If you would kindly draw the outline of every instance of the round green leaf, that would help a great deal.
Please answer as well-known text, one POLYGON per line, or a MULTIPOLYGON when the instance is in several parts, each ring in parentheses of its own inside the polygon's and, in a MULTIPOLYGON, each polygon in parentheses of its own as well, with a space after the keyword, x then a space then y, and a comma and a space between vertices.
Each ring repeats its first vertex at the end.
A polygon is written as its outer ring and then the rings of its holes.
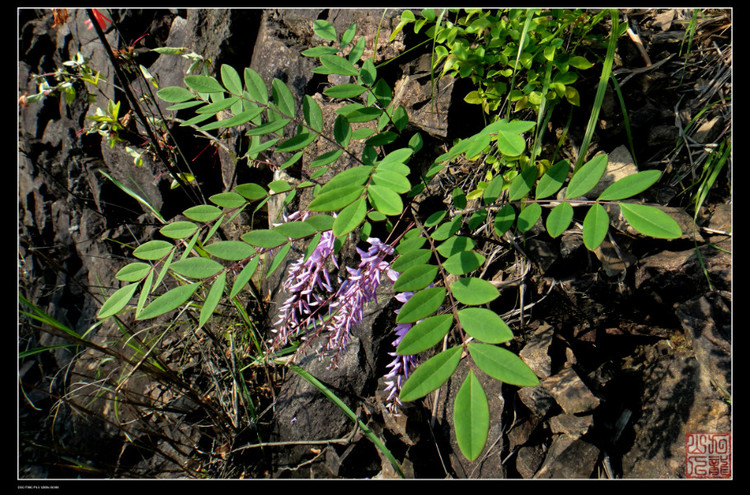
POLYGON ((200 312, 199 323, 198 328, 202 327, 209 319, 221 299, 226 283, 226 272, 222 272, 215 280, 205 300, 200 312))
POLYGON ((561 203, 554 207, 548 216, 546 222, 547 231, 551 237, 555 238, 562 234, 569 226, 574 214, 573 207, 568 203, 561 203))
POLYGON ((324 214, 319 215, 315 215, 308 218, 305 222, 306 223, 314 227, 318 231, 322 231, 331 230, 335 221, 335 220, 332 216, 324 214))
POLYGON ((425 318, 438 310, 443 303, 446 293, 446 289, 442 287, 435 287, 422 290, 416 293, 404 304, 396 318, 396 323, 413 323, 425 318))
POLYGON ((558 192, 564 183, 570 171, 570 163, 566 160, 562 160, 553 166, 542 176, 537 184, 536 191, 536 199, 544 199, 558 192))
POLYGON ((115 291, 104 303, 96 316, 100 319, 104 319, 114 315, 121 311, 127 304, 133 296, 139 284, 136 283, 132 284, 126 285, 115 291))
POLYGON ((652 206, 632 203, 618 203, 625 218, 632 227, 640 233, 651 237, 667 239, 674 239, 682 236, 682 231, 680 225, 666 213, 658 208, 652 206))
POLYGON ((236 261, 248 258, 254 255, 256 251, 251 245, 241 241, 230 240, 226 241, 220 241, 204 246, 204 248, 210 255, 223 260, 236 261))
POLYGON ((410 267, 427 263, 432 258, 432 251, 428 249, 415 249, 404 253, 400 256, 392 263, 391 267, 393 270, 401 273, 406 271, 410 267))
POLYGON ((461 358, 462 347, 458 346, 443 351, 429 359, 418 367, 407 380, 403 385, 399 397, 400 400, 406 402, 419 399, 442 386, 455 370, 461 358))
POLYGON ((462 251, 451 256, 443 262, 443 267, 450 273, 456 275, 461 275, 469 273, 480 267, 485 262, 485 257, 478 253, 471 251, 462 251))
POLYGON ((225 91, 223 86, 214 78, 210 76, 198 75, 188 75, 184 77, 184 81, 187 86, 198 93, 222 93, 225 91))
POLYGON ((601 178, 606 169, 608 158, 608 154, 601 154, 596 156, 586 163, 575 172, 569 183, 565 195, 566 199, 571 199, 580 197, 584 195, 594 188, 601 178))
POLYGON ((471 238, 464 236, 454 235, 440 244, 436 249, 441 255, 447 258, 457 253, 470 250, 475 247, 475 243, 471 238))
POLYGON ((195 94, 185 88, 177 86, 173 86, 167 87, 157 91, 157 96, 165 102, 176 103, 186 102, 195 98, 195 94))
POLYGON ((426 264, 413 266, 409 268, 399 275, 399 278, 393 283, 393 289, 400 292, 415 291, 425 288, 433 282, 438 272, 438 267, 433 265, 426 264))
POLYGON ((530 166, 525 169, 511 181, 508 191, 508 196, 510 201, 516 201, 521 199, 529 193, 538 175, 538 171, 536 167, 530 166))
POLYGON ((474 277, 461 278, 450 285, 451 294, 460 302, 469 305, 478 305, 487 303, 499 297, 499 291, 490 282, 474 277))
POLYGON ((497 142, 498 150, 503 154, 507 156, 519 156, 524 151, 526 142, 524 138, 518 134, 499 131, 497 134, 497 142))
POLYGON ((431 236, 434 240, 441 241, 445 240, 456 233, 460 230, 463 220, 463 216, 457 216, 451 220, 444 223, 437 227, 431 236))
POLYGON ((200 285, 199 283, 193 283, 182 285, 169 291, 158 297, 141 312, 136 318, 136 320, 144 320, 156 317, 175 309, 186 302, 194 293, 200 285))
POLYGON ((541 216, 542 210, 539 203, 531 203, 521 210, 518 216, 517 225, 519 231, 524 232, 530 230, 541 216))
POLYGON ((183 213, 186 217, 199 222, 209 222, 214 220, 220 216, 222 212, 221 209, 213 205, 198 205, 184 210, 183 213))
POLYGON ((602 201, 615 201, 628 198, 639 194, 647 189, 657 182, 661 176, 661 172, 657 170, 646 170, 622 178, 607 187, 601 194, 598 199, 602 201))
POLYGON ((515 210, 512 205, 506 204, 496 213, 494 221, 494 228, 497 235, 502 236, 510 229, 516 219, 515 210))
POLYGON ((314 21, 313 25, 313 29, 315 33, 322 38, 331 41, 335 41, 337 40, 335 27, 327 21, 320 19, 314 21))
POLYGON ((414 229, 405 234, 402 239, 396 247, 396 251, 400 254, 405 254, 409 252, 414 250, 419 249, 426 243, 426 239, 418 235, 408 235, 414 233, 419 234, 418 230, 414 229))
POLYGON ((497 344, 511 340, 513 337, 513 333, 506 323, 494 312, 488 309, 482 308, 466 308, 458 311, 458 317, 463 329, 471 336, 480 341, 493 344, 497 344))
POLYGON ((420 353, 432 347, 442 340, 452 325, 454 317, 450 314, 432 316, 426 318, 412 327, 403 337, 397 348, 396 352, 400 355, 411 355, 420 353))
POLYGON ((136 282, 141 280, 148 274, 152 267, 148 263, 134 262, 123 267, 116 273, 115 278, 125 282, 136 282))
POLYGON ((155 260, 160 259, 167 255, 174 247, 171 243, 160 240, 153 240, 145 243, 140 246, 133 251, 133 256, 143 260, 155 260))
POLYGON ((185 238, 190 236, 197 230, 198 226, 192 222, 186 221, 177 221, 166 225, 160 229, 160 233, 166 237, 177 239, 185 238))
POLYGON ((468 375, 457 393, 454 405, 453 418, 456 440, 463 455, 470 461, 476 459, 485 447, 489 429, 489 407, 486 396, 479 381, 470 369, 468 375))
POLYGON ((224 192, 222 193, 215 194, 209 197, 209 200, 215 204, 221 207, 228 208, 232 209, 241 207, 246 203, 246 199, 238 193, 234 192, 224 192))
POLYGON ((170 268, 177 273, 186 277, 196 279, 204 279, 218 274, 223 268, 221 264, 214 260, 208 258, 198 257, 191 257, 178 261, 171 264, 170 268))
POLYGON ((609 217, 603 206, 598 203, 594 203, 590 208, 584 218, 583 225, 583 237, 584 245, 590 250, 595 250, 605 238, 609 228, 609 217))
POLYGON ((467 347, 470 355, 475 364, 484 372, 490 376, 511 385, 522 386, 535 386, 539 383, 538 379, 532 370, 516 355, 507 349, 490 344, 478 343, 469 343, 467 347))
POLYGON ((319 193, 307 207, 313 211, 332 211, 340 209, 352 203, 360 197, 365 190, 365 187, 361 185, 353 185, 349 186, 345 186, 332 190, 319 193))
POLYGON ((352 203, 339 212, 333 226, 333 232, 335 236, 341 236, 347 234, 361 225, 365 218, 367 211, 366 201, 364 197, 361 197, 352 203))
POLYGON ((253 183, 246 183, 235 186, 235 192, 241 195, 245 198, 251 201, 255 201, 266 197, 268 193, 265 188, 257 184, 253 183))
POLYGON ((256 229, 241 236, 241 239, 251 245, 263 248, 273 248, 285 243, 288 241, 287 237, 275 230, 263 229, 256 229))
POLYGON ((388 188, 377 184, 370 184, 368 188, 368 198, 373 207, 385 215, 392 216, 399 215, 403 210, 403 203, 399 194, 388 188))

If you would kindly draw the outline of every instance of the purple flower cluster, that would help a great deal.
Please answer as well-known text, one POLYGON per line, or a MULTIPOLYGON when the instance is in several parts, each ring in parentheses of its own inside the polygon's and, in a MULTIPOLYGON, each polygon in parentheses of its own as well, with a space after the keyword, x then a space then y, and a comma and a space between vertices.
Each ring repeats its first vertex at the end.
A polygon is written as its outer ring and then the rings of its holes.
POLYGON ((351 339, 351 329, 363 319, 364 310, 368 303, 375 300, 382 272, 388 269, 389 265, 384 258, 393 253, 393 248, 375 238, 368 238, 369 248, 366 252, 358 248, 361 259, 358 269, 347 268, 348 276, 334 293, 328 270, 329 263, 338 269, 335 257, 335 238, 332 231, 324 231, 314 250, 306 260, 303 255, 291 267, 283 286, 289 297, 281 307, 275 326, 276 337, 273 342, 274 347, 285 345, 293 338, 312 326, 314 336, 327 332, 327 338, 322 350, 331 351, 333 367, 351 339))
MULTIPOLYGON (((413 323, 402 323, 395 326, 394 331, 396 338, 393 342, 394 351, 388 354, 394 358, 387 367, 389 370, 385 377, 385 382, 386 386, 385 391, 388 394, 386 398, 386 408, 395 414, 398 414, 398 408, 401 404, 398 395, 403 384, 417 366, 416 356, 412 355, 399 355, 395 350, 398 346, 406 334, 412 327, 413 323)), ((395 298, 404 305, 412 296, 413 292, 401 292, 395 298)), ((394 271, 390 271, 389 278, 394 282, 398 277, 398 273, 394 271)), ((394 311, 397 315, 400 310, 394 311)))

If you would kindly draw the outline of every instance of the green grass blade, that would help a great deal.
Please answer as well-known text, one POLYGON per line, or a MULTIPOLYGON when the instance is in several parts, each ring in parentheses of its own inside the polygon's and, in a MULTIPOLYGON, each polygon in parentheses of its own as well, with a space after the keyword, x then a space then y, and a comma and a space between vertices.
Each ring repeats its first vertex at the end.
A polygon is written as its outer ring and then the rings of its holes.
POLYGON ((356 423, 370 441, 385 455, 401 478, 405 477, 396 459, 380 438, 375 435, 356 415, 350 408, 329 389, 315 377, 297 365, 288 365, 289 368, 318 389, 330 400, 336 405, 352 420, 356 423))

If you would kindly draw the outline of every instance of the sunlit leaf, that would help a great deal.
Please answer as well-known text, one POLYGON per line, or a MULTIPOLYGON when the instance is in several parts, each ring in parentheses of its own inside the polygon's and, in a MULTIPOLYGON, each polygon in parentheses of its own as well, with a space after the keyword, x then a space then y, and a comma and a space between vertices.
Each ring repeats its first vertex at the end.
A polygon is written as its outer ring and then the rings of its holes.
POLYGON ((463 251, 469 251, 475 247, 475 242, 470 237, 455 235, 450 237, 437 246, 436 251, 446 258, 463 251))
POLYGON ((195 94, 183 87, 178 86, 164 87, 156 93, 159 98, 166 102, 173 103, 180 103, 195 99, 195 94))
POLYGON ((209 222, 217 219, 222 213, 221 209, 213 205, 198 205, 184 210, 183 213, 186 217, 199 222, 209 222))
POLYGON ((580 167, 574 174, 569 183, 565 195, 566 199, 571 199, 580 197, 584 195, 594 188, 600 180, 606 169, 608 158, 608 154, 599 154, 580 167))
POLYGON ((502 236, 511 228, 516 218, 515 210, 512 205, 506 204, 496 213, 494 221, 494 228, 497 235, 502 236))
POLYGON ((125 285, 113 293, 105 302, 100 309, 97 315, 98 319, 104 319, 114 315, 121 311, 127 304, 131 300, 137 289, 139 284, 135 283, 133 284, 125 285))
POLYGON ((223 268, 221 264, 214 260, 208 258, 198 257, 189 257, 189 258, 172 263, 171 269, 177 273, 186 277, 196 279, 204 279, 218 274, 223 268))
POLYGON ((421 398, 442 386, 452 374, 456 368, 461 358, 462 347, 458 346, 443 351, 424 362, 416 369, 403 385, 399 397, 400 400, 406 402, 415 400, 421 398))
POLYGON ((257 184, 253 183, 246 183, 235 186, 235 192, 241 195, 248 200, 253 201, 261 199, 267 196, 268 193, 265 188, 257 184))
POLYGON ((204 248, 210 255, 223 260, 236 261, 248 258, 254 255, 256 251, 253 247, 246 243, 241 241, 231 240, 219 241, 204 246, 204 248))
POLYGON ((210 76, 198 75, 188 75, 184 77, 184 81, 187 86, 198 93, 224 93, 224 87, 214 78, 210 76))
POLYGON ((539 383, 538 379, 532 370, 516 355, 507 349, 490 344, 478 343, 469 343, 467 347, 470 355, 475 364, 484 372, 490 376, 511 385, 522 386, 535 386, 539 383))
POLYGON ((520 232, 525 232, 531 229, 540 217, 542 212, 541 205, 538 203, 531 203, 521 210, 518 216, 517 223, 517 227, 520 232))
POLYGON ((569 226, 572 220, 574 212, 571 203, 563 202, 553 208, 546 220, 546 227, 550 236, 554 238, 562 234, 569 226))
POLYGON ((583 238, 584 244, 588 249, 593 251, 599 246, 606 236, 609 228, 609 217, 606 211, 602 205, 595 203, 589 209, 583 221, 583 238))
POLYGON ((364 93, 367 89, 363 86, 356 84, 345 83, 330 87, 324 90, 323 94, 331 98, 343 99, 354 98, 364 93))
POLYGON ((493 311, 483 308, 464 308, 458 312, 458 318, 464 331, 476 339, 486 343, 496 344, 508 341, 513 338, 513 333, 506 323, 493 311))
POLYGON ((308 207, 312 211, 332 211, 340 209, 350 204, 360 197, 365 190, 365 187, 361 185, 351 185, 342 187, 332 190, 322 192, 315 197, 308 207))
POLYGON ((219 274, 212 285, 201 309, 199 319, 199 328, 205 324, 213 313, 221 299, 226 283, 226 272, 219 274))
POLYGON ((228 208, 237 208, 244 205, 246 203, 246 199, 238 193, 234 192, 224 192, 215 194, 209 197, 209 200, 213 203, 221 207, 228 208))
POLYGON ((155 260, 160 259, 167 255, 174 247, 171 243, 160 240, 151 240, 141 245, 132 252, 134 257, 144 260, 155 260))
POLYGON ((526 168, 517 176, 512 180, 508 190, 508 199, 511 201, 516 201, 521 199, 527 195, 531 190, 538 174, 537 168, 532 166, 526 168))
POLYGON ((471 462, 478 457, 484 448, 487 439, 489 428, 489 408, 486 396, 479 381, 470 369, 468 374, 458 392, 454 403, 453 420, 456 440, 462 453, 471 462))
POLYGON ((133 262, 123 267, 116 273, 115 278, 125 282, 136 282, 142 280, 152 268, 152 266, 146 263, 138 262, 133 262))
POLYGON ((405 253, 400 256, 392 263, 391 268, 398 272, 403 272, 412 266, 424 264, 432 258, 432 251, 428 249, 415 249, 405 253))
POLYGON ((432 347, 442 340, 452 325, 454 317, 450 314, 432 316, 427 318, 414 325, 404 336, 395 351, 400 355, 411 355, 420 353, 432 347))
POLYGON ((413 266, 409 268, 399 275, 399 278, 393 283, 393 289, 400 292, 413 291, 417 291, 426 287, 432 283, 437 275, 438 271, 438 267, 434 265, 425 264, 413 266))
POLYGON ((384 214, 389 216, 398 215, 403 211, 403 203, 400 196, 390 188, 375 184, 370 184, 368 188, 368 198, 371 204, 379 211, 384 214))
POLYGON ((570 163, 566 160, 562 160, 550 168, 539 180, 537 184, 535 197, 538 199, 546 198, 558 192, 564 183, 570 171, 570 163))
POLYGON ((471 251, 463 251, 452 255, 443 262, 443 267, 450 273, 456 275, 461 275, 469 273, 480 267, 485 262, 485 257, 478 253, 471 251))
POLYGON ((229 297, 231 298, 235 297, 250 280, 259 265, 260 257, 256 256, 256 257, 249 261, 241 271, 235 280, 231 289, 229 297))
POLYGON ((364 197, 360 197, 352 203, 339 212, 333 226, 333 232, 336 237, 347 234, 361 225, 365 218, 367 211, 366 201, 364 197))
POLYGON ((458 280, 449 285, 452 294, 455 299, 464 304, 471 305, 478 305, 487 303, 499 297, 499 291, 489 281, 474 277, 465 277, 458 280))
POLYGON ((242 235, 241 239, 251 245, 263 248, 273 248, 282 245, 288 241, 287 237, 275 230, 263 229, 257 229, 242 235))
POLYGON ((185 303, 195 292, 200 285, 199 283, 193 283, 179 286, 165 293, 158 297, 143 310, 136 318, 136 320, 144 320, 156 317, 175 309, 185 303))
POLYGON ((442 287, 432 287, 420 291, 416 293, 404 304, 396 318, 396 323, 413 323, 429 316, 436 311, 443 303, 446 293, 446 289, 442 287))
POLYGON ((656 170, 643 171, 621 178, 606 188, 601 194, 598 199, 602 201, 615 201, 632 197, 646 190, 659 180, 661 176, 661 172, 656 170))
POLYGON ((658 208, 652 206, 632 203, 618 203, 621 209, 623 216, 634 229, 642 234, 652 237, 666 239, 674 239, 682 236, 682 231, 680 225, 666 213, 658 208))
POLYGON ((243 92, 242 81, 238 73, 233 67, 226 64, 223 64, 220 69, 221 78, 224 86, 229 92, 235 95, 242 95, 243 92))
POLYGON ((276 104, 281 112, 283 117, 292 118, 295 116, 295 108, 294 97, 286 84, 277 78, 272 79, 272 94, 273 100, 276 104))

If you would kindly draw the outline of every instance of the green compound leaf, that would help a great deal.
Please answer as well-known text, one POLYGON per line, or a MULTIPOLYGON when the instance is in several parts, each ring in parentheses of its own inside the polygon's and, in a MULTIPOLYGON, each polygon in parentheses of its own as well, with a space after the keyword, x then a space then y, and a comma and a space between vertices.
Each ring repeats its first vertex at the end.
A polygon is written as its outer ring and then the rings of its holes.
POLYGON ((463 216, 457 216, 451 220, 444 223, 437 227, 431 235, 432 238, 438 241, 443 241, 447 239, 456 233, 460 230, 463 220, 463 216))
POLYGON ((343 99, 354 98, 364 93, 367 89, 363 86, 347 83, 330 87, 324 90, 323 94, 331 98, 343 99))
POLYGON ((510 201, 516 201, 521 199, 527 195, 531 190, 538 174, 537 168, 532 166, 525 169, 517 176, 512 181, 508 190, 508 196, 510 201))
POLYGON ((123 267, 116 273, 115 278, 125 282, 136 282, 141 280, 148 274, 152 267, 148 263, 134 262, 123 267))
POLYGON ((233 240, 229 240, 225 241, 220 241, 204 246, 204 248, 210 255, 220 259, 231 261, 236 261, 248 258, 254 255, 256 252, 254 248, 245 242, 233 240))
POLYGON ((140 314, 144 307, 153 286, 154 273, 152 270, 146 278, 143 284, 141 291, 136 307, 136 314, 140 314))
POLYGON ((471 238, 464 236, 454 235, 440 244, 436 249, 441 255, 447 258, 457 253, 465 251, 469 251, 475 247, 475 243, 471 238))
POLYGON ((461 275, 469 273, 480 267, 485 261, 485 257, 478 253, 471 251, 463 251, 452 255, 443 262, 443 267, 450 273, 456 275, 461 275))
POLYGON ((458 318, 462 327, 468 334, 476 339, 486 343, 495 344, 506 342, 513 338, 513 333, 506 323, 493 311, 483 308, 466 308, 458 311, 458 318))
POLYGON ((143 260, 157 260, 162 258, 168 254, 174 247, 171 243, 160 240, 153 240, 145 243, 140 246, 133 251, 133 256, 143 260))
POLYGON ((235 280, 231 289, 229 297, 231 298, 235 297, 250 280, 259 265, 260 257, 256 256, 245 266, 235 280))
POLYGON ((453 418, 456 440, 462 453, 468 460, 472 461, 477 458, 484 448, 487 439, 489 428, 489 407, 486 396, 479 381, 470 369, 468 374, 458 392, 454 404, 453 418))
POLYGON ((446 289, 442 287, 428 288, 416 293, 404 304, 396 318, 396 323, 413 323, 429 316, 436 311, 443 303, 446 293, 446 289))
POLYGON ((277 252, 268 268, 267 272, 265 276, 269 277, 279 268, 286 257, 291 248, 291 242, 288 242, 281 248, 277 252))
POLYGON ((470 355, 475 364, 484 372, 490 376, 511 385, 522 386, 535 386, 539 383, 538 379, 532 370, 516 355, 507 349, 490 344, 478 343, 469 343, 467 347, 470 355))
POLYGON ((342 171, 328 181, 320 190, 319 195, 326 193, 332 190, 346 187, 361 186, 367 181, 373 168, 369 166, 358 166, 342 171))
POLYGON ((97 315, 98 319, 103 319, 108 318, 116 314, 122 310, 132 298, 139 284, 135 283, 133 284, 125 285, 113 293, 105 302, 100 309, 97 315))
POLYGON ((198 226, 192 222, 184 221, 176 221, 165 226, 160 229, 160 233, 166 237, 177 239, 182 239, 190 236, 197 230, 198 226))
POLYGON ((384 214, 390 216, 399 215, 403 210, 403 203, 399 194, 387 187, 375 184, 370 184, 368 188, 368 199, 375 209, 384 214))
POLYGON ((453 297, 463 304, 472 305, 478 305, 487 303, 499 297, 499 291, 490 282, 474 277, 466 277, 458 280, 449 285, 453 297))
POLYGON ((674 239, 682 236, 682 231, 680 225, 666 213, 658 208, 647 205, 628 203, 618 203, 624 217, 633 228, 642 234, 652 237, 666 239, 674 239))
POLYGON ((215 194, 209 197, 209 200, 215 204, 221 207, 228 208, 232 209, 241 207, 247 202, 245 198, 239 194, 235 192, 224 192, 222 193, 215 194))
POLYGON ((302 149, 306 147, 317 138, 317 134, 310 132, 302 132, 289 139, 284 141, 277 146, 275 152, 290 152, 302 149))
POLYGON ((209 130, 222 128, 240 126, 252 120, 262 113, 263 109, 259 107, 241 112, 229 118, 210 123, 200 127, 200 130, 206 131, 209 130))
POLYGON ((177 287, 169 291, 158 297, 141 312, 140 314, 136 316, 136 320, 144 320, 156 317, 175 309, 185 303, 195 292, 201 284, 197 283, 192 283, 177 287))
POLYGON ((184 79, 185 84, 191 89, 199 93, 224 93, 224 87, 214 78, 210 76, 198 75, 187 75, 184 79))
POLYGON ((289 119, 284 119, 280 118, 276 120, 262 124, 251 129, 249 129, 244 133, 248 136, 259 136, 268 134, 273 133, 283 128, 292 121, 289 119))
POLYGON ((319 59, 328 73, 335 74, 352 76, 356 76, 360 73, 355 66, 348 60, 342 57, 335 55, 321 55, 319 59))
POLYGON ((247 183, 235 186, 235 192, 241 195, 245 198, 251 201, 255 201, 266 197, 268 193, 265 188, 257 184, 253 183, 247 183))
POLYGON ((313 226, 317 231, 321 231, 331 230, 335 221, 333 217, 329 215, 322 214, 309 217, 305 222, 306 223, 313 226))
POLYGON ((564 183, 568 175, 571 166, 567 160, 562 160, 553 166, 542 176, 537 184, 536 191, 536 199, 541 199, 549 197, 558 192, 564 183))
POLYGON ((367 205, 364 197, 360 197, 352 203, 340 211, 333 225, 333 232, 336 237, 347 234, 363 223, 367 212, 367 205))
POLYGON ((661 172, 657 170, 643 171, 624 177, 607 187, 598 198, 601 201, 616 201, 632 197, 646 190, 659 180, 661 176, 661 172))
POLYGON ((418 367, 407 380, 403 385, 399 397, 400 400, 406 402, 416 400, 441 387, 447 380, 455 370, 461 358, 462 352, 462 347, 458 346, 443 351, 429 359, 418 367))
POLYGON ((275 230, 263 229, 257 229, 241 236, 242 240, 254 246, 270 249, 281 245, 287 242, 288 240, 286 236, 275 230))
POLYGON ((349 186, 345 186, 332 190, 319 193, 315 199, 309 204, 308 208, 312 211, 317 211, 321 212, 338 210, 352 203, 360 197, 365 190, 365 187, 361 185, 353 185, 349 186))
POLYGON ((202 222, 210 222, 217 219, 222 213, 221 209, 213 205, 198 205, 183 211, 183 214, 187 217, 195 221, 202 222))
POLYGON ((199 319, 199 324, 198 328, 201 328, 208 320, 214 311, 221 299, 226 283, 226 272, 222 272, 214 281, 201 309, 199 319))
POLYGON ((593 251, 599 246, 606 236, 609 228, 609 217, 606 211, 602 205, 595 203, 590 208, 584 218, 583 225, 583 238, 584 244, 588 249, 593 251))
POLYGON ((343 115, 338 115, 334 122, 334 127, 333 131, 335 140, 339 144, 344 148, 348 146, 351 140, 352 136, 352 131, 350 123, 348 119, 343 115))
POLYGON ((195 99, 195 94, 185 88, 177 86, 172 86, 170 87, 166 87, 156 92, 157 97, 166 102, 173 103, 180 103, 195 99))
POLYGON ((512 205, 506 204, 496 213, 494 221, 494 228, 497 235, 502 236, 511 228, 516 218, 515 210, 512 205))
POLYGON ((438 267, 433 265, 426 264, 413 266, 409 268, 399 275, 399 278, 393 283, 393 289, 399 292, 416 291, 423 289, 432 283, 437 275, 438 271, 438 267))
POLYGON ((214 260, 208 258, 198 257, 189 257, 189 258, 172 263, 170 268, 177 273, 186 277, 196 279, 204 279, 218 274, 223 268, 221 264, 214 260))
POLYGON ((542 212, 541 205, 538 203, 531 203, 521 210, 518 216, 517 225, 519 232, 525 232, 531 229, 540 217, 542 212))
POLYGON ((573 208, 570 203, 561 203, 554 207, 548 216, 546 222, 547 231, 551 237, 555 238, 562 234, 567 229, 571 222, 574 214, 573 208))
POLYGON ((312 170, 322 166, 327 165, 334 162, 343 154, 343 150, 339 149, 323 153, 317 157, 309 163, 308 168, 312 170))
POLYGON ((400 254, 405 254, 411 251, 419 249, 426 243, 426 239, 418 235, 411 235, 415 233, 418 234, 419 230, 413 229, 403 236, 402 240, 399 243, 396 248, 396 251, 400 254))
POLYGON ((411 355, 420 353, 434 346, 443 339, 452 325, 453 321, 453 316, 448 314, 433 316, 426 318, 411 328, 404 336, 398 346, 396 352, 400 355, 411 355))
POLYGON ((415 249, 402 254, 392 263, 391 268, 395 271, 402 273, 412 266, 421 265, 426 263, 432 258, 432 251, 428 249, 415 249))
POLYGON ((566 199, 571 199, 583 196, 596 186, 606 169, 608 158, 608 154, 601 154, 596 156, 582 166, 575 173, 570 181, 565 195, 566 199))

